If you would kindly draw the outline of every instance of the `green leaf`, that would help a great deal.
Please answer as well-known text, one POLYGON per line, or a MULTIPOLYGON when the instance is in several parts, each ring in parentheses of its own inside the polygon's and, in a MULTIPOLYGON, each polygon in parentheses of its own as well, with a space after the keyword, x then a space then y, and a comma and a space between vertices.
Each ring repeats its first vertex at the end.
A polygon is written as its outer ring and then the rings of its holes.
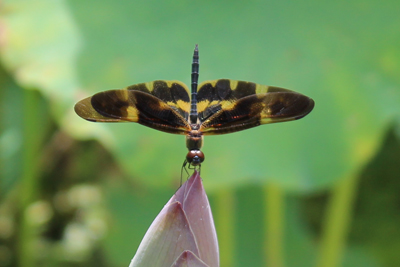
POLYGON ((2 2, 2 25, 4 30, 1 57, 6 67, 13 72, 19 84, 27 88, 40 88, 43 94, 47 96, 52 104, 54 113, 60 121, 70 107, 71 103, 74 99, 74 93, 80 87, 75 67, 77 54, 79 50, 81 42, 77 29, 66 5, 64 0, 38 0, 34 1, 24 0, 7 0, 2 2))
POLYGON ((0 70, 0 97, 1 101, 0 118, 0 167, 0 195, 5 196, 7 192, 17 180, 21 177, 22 173, 21 166, 22 158, 23 126, 22 122, 23 118, 23 90, 17 86, 5 72, 1 65, 0 70))
POLYGON ((400 7, 398 1, 387 1, 383 4, 376 0, 359 1, 355 0, 342 4, 310 1, 270 2, 241 2, 233 3, 228 1, 191 3, 183 1, 163 2, 94 0, 84 1, 37 1, 40 5, 19 1, 5 1, 6 17, 4 21, 6 45, 2 52, 3 59, 22 84, 34 83, 42 89, 52 102, 55 114, 61 124, 73 135, 98 138, 109 148, 121 165, 132 177, 150 185, 165 186, 178 179, 186 151, 183 137, 165 134, 134 124, 115 125, 93 124, 83 121, 71 112, 74 102, 92 93, 158 79, 177 79, 189 84, 191 56, 194 44, 198 43, 200 51, 200 80, 228 78, 284 87, 303 93, 313 98, 316 104, 314 111, 304 119, 294 122, 264 126, 224 136, 206 137, 204 149, 206 159, 202 168, 202 175, 208 178, 206 187, 210 188, 254 182, 274 181, 289 190, 306 191, 329 186, 341 178, 357 173, 375 153, 390 122, 399 122, 400 108, 400 79, 398 75, 400 55, 398 28, 400 24, 396 11, 400 7), (80 35, 85 42, 78 59, 77 74, 74 67, 80 35), (77 91, 82 86, 87 93, 77 91), (73 21, 68 8, 73 12, 73 21), (28 19, 34 23, 24 23, 28 19))

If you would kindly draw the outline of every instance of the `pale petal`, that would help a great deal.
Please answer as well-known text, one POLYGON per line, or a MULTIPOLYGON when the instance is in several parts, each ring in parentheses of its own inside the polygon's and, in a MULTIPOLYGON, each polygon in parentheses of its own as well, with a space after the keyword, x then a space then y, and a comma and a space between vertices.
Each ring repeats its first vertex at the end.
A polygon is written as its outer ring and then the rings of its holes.
POLYGON ((214 225, 213 218, 207 196, 204 190, 201 179, 198 173, 196 172, 190 179, 188 185, 191 187, 187 187, 185 191, 186 194, 183 203, 183 208, 185 212, 196 240, 200 259, 210 266, 215 267, 219 267, 219 250, 217 237, 214 225))
POLYGON ((170 267, 181 254, 184 250, 189 250, 198 255, 198 250, 196 246, 195 239, 181 205, 178 201, 173 203, 168 203, 163 209, 154 221, 146 233, 136 253, 129 266, 131 267, 144 266, 142 267, 155 266, 160 267, 165 266, 170 267))

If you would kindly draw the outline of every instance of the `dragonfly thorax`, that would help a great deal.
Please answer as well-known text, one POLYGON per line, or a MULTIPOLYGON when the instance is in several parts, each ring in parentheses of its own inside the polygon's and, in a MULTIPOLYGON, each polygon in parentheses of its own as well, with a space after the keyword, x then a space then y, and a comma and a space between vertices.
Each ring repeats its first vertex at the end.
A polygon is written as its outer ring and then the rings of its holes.
POLYGON ((193 128, 186 136, 186 145, 189 150, 200 150, 203 145, 203 136, 201 132, 197 130, 193 130, 193 128))
POLYGON ((195 166, 200 165, 204 160, 204 153, 200 151, 201 148, 203 144, 203 136, 201 132, 193 129, 195 127, 192 127, 192 129, 186 137, 186 145, 189 151, 186 157, 187 161, 188 162, 192 165, 195 166))

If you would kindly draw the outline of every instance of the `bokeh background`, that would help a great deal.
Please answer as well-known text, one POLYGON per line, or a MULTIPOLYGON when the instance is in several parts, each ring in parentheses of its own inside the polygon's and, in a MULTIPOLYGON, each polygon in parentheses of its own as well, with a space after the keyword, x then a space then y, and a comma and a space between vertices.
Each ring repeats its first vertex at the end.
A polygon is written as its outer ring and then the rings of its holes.
POLYGON ((291 89, 312 97, 316 103, 314 111, 302 120, 263 126, 237 133, 206 138, 203 150, 206 156, 201 174, 211 202, 220 245, 221 266, 318 267, 350 266, 377 267, 400 266, 400 37, 400 2, 371 0, 331 1, 212 1, 2 0, 0 8, 0 266, 127 266, 151 222, 179 185, 181 165, 187 152, 184 137, 167 134, 134 124, 97 124, 82 120, 72 111, 75 102, 96 92, 159 79, 182 81, 189 85, 193 45, 200 44, 200 81, 223 78, 249 81, 291 89))

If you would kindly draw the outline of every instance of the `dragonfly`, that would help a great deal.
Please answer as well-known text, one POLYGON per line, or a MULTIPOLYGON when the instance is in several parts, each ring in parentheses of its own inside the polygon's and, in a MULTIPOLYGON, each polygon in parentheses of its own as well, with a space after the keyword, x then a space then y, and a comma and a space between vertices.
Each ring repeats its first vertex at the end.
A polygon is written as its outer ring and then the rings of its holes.
POLYGON ((201 150, 205 136, 231 133, 255 127, 260 125, 295 120, 302 118, 311 112, 314 107, 314 100, 300 93, 279 87, 262 85, 250 82, 227 79, 208 80, 198 84, 199 70, 199 52, 196 44, 193 55, 191 77, 191 92, 183 82, 175 80, 160 80, 132 85, 122 89, 110 90, 97 93, 78 102, 75 106, 75 112, 82 118, 92 122, 134 122, 163 132, 184 135, 186 139, 187 154, 183 164, 183 169, 187 166, 193 169, 200 168, 205 159, 204 154, 201 150))

